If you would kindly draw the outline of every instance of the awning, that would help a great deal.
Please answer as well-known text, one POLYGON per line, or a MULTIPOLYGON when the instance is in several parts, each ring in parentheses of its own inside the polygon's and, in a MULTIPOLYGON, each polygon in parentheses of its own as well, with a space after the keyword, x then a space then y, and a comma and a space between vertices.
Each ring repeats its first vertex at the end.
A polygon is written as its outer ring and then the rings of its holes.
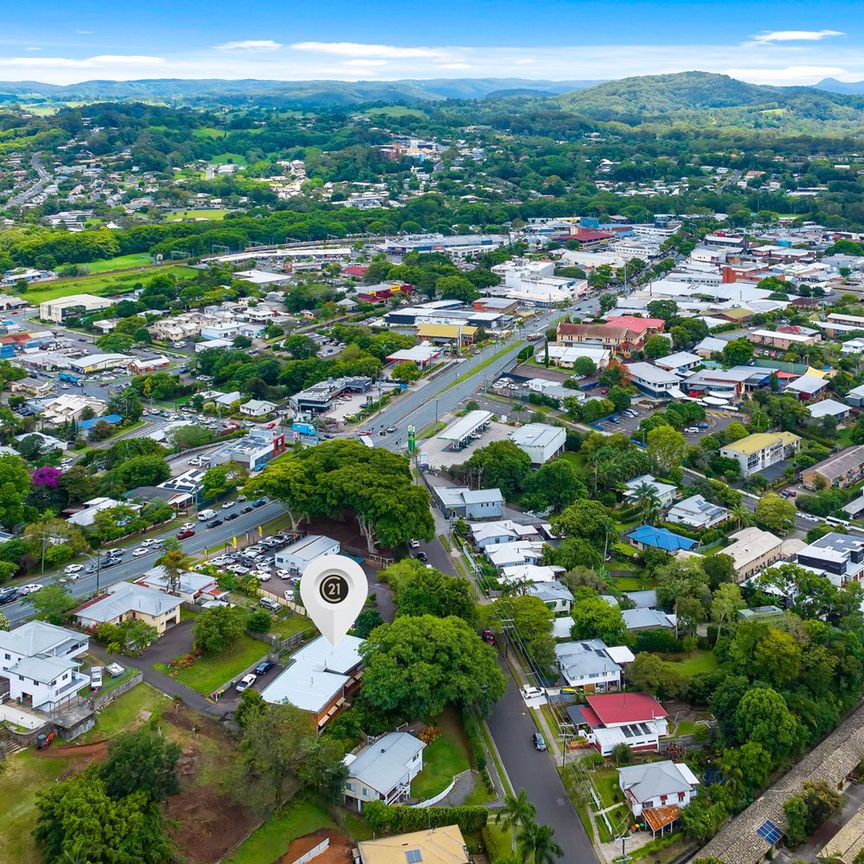
POLYGON ((680 808, 677 806, 666 806, 644 810, 642 814, 648 827, 655 833, 672 824, 680 817, 680 808))

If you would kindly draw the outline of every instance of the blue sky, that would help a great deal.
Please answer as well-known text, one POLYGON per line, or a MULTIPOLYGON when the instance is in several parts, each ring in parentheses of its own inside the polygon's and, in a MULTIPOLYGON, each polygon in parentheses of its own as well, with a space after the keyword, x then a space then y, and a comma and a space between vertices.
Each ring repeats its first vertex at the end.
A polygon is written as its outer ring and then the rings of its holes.
POLYGON ((342 80, 453 77, 513 77, 560 80, 605 79, 697 69, 724 73, 756 83, 807 84, 829 77, 850 81, 864 79, 864 0, 827 4, 812 2, 702 2, 627 0, 439 0, 424 5, 395 0, 321 0, 314 2, 259 0, 173 0, 40 0, 38 17, 32 5, 3 0, 0 36, 0 80, 34 80, 65 84, 96 78, 120 79, 182 77, 306 79, 329 78, 342 80))

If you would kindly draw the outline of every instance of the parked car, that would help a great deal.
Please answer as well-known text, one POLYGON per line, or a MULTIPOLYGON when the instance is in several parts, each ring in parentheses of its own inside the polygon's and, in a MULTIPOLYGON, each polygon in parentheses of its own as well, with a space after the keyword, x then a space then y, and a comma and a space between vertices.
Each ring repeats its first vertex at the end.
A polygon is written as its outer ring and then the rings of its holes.
POLYGON ((410 541, 409 539, 409 544, 410 548, 415 549, 419 548, 420 547, 420 543, 419 541, 415 539, 411 539, 410 541))
POLYGON ((526 700, 539 697, 545 695, 545 691, 542 688, 526 685, 521 688, 521 693, 526 700))
POLYGON ((222 506, 221 510, 227 510, 233 508, 237 503, 236 499, 224 502, 222 506))
POLYGON ((90 670, 90 683, 91 689, 95 690, 100 689, 103 685, 103 666, 93 666, 90 670))
POLYGON ((254 671, 256 675, 260 676, 265 674, 273 668, 275 664, 270 659, 264 659, 255 667, 254 671))
POLYGON ((19 592, 17 588, 11 586, 0 590, 0 605, 12 602, 19 597, 19 592))
POLYGON ((215 518, 206 523, 206 528, 211 529, 219 526, 223 524, 223 520, 220 518, 215 518))
POLYGON ((262 597, 259 601, 259 605, 271 611, 278 611, 280 607, 276 600, 268 597, 262 597))
POLYGON ((414 557, 418 560, 426 564, 428 560, 426 553, 422 551, 416 552, 414 557))
POLYGON ((235 685, 237 692, 242 692, 253 686, 257 679, 257 674, 250 673, 246 675, 235 685))
POLYGON ((243 507, 240 512, 242 514, 247 514, 253 511, 254 508, 250 505, 246 505, 248 506, 243 507))
POLYGON ((535 732, 532 736, 532 740, 534 747, 537 751, 546 751, 547 747, 544 736, 538 732, 535 732))
POLYGON ((194 529, 187 529, 179 531, 176 535, 177 540, 183 540, 188 538, 194 536, 196 532, 194 529))

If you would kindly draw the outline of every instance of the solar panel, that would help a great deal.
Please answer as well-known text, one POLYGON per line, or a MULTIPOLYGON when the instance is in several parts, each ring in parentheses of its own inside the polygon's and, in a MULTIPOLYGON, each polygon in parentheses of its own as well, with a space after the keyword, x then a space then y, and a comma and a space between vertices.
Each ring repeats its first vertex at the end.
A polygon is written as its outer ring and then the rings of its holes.
POLYGON ((783 832, 770 820, 766 820, 756 831, 757 835, 761 837, 772 846, 777 844, 783 836, 783 832))
POLYGON ((406 850, 405 855, 407 864, 418 864, 422 861, 422 857, 420 849, 412 849, 410 850, 406 850))

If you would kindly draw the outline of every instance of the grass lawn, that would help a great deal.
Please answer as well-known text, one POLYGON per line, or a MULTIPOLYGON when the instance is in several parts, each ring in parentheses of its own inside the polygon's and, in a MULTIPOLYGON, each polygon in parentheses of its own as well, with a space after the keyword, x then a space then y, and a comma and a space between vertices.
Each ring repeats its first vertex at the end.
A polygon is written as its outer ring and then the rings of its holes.
POLYGON ((285 639, 303 631, 313 626, 310 620, 303 616, 296 614, 291 613, 279 615, 269 633, 275 635, 280 639, 285 639))
POLYGON ((166 221, 180 221, 184 219, 204 219, 216 221, 220 221, 225 218, 228 211, 224 209, 193 209, 170 214, 166 217, 166 221))
POLYGON ((676 669, 682 674, 689 677, 701 673, 712 672, 718 670, 718 662, 713 652, 705 650, 693 650, 695 651, 679 654, 672 654, 664 655, 664 659, 674 664, 676 669))
POLYGON ((204 138, 216 138, 223 137, 227 134, 224 130, 212 127, 204 127, 193 130, 193 136, 204 138))
POLYGON ((486 838, 488 842, 487 850, 489 857, 493 862, 510 855, 512 851, 512 831, 503 828, 500 824, 496 824, 494 820, 494 815, 490 813, 490 817, 487 826, 486 838))
POLYGON ((129 730, 144 712, 157 716, 171 704, 171 699, 143 682, 122 695, 97 713, 96 727, 75 741, 83 743, 102 740, 113 736, 120 732, 129 730))
POLYGON ((613 584, 620 592, 641 590, 643 581, 636 577, 612 577, 613 584))
POLYGON ((117 275, 110 273, 95 274, 50 282, 41 287, 33 287, 28 289, 23 296, 28 302, 35 305, 45 301, 80 293, 87 293, 99 296, 126 293, 132 290, 135 284, 143 281, 156 274, 174 275, 181 279, 197 275, 197 271, 183 265, 174 265, 155 268, 145 273, 134 272, 117 275))
POLYGON ((559 458, 569 462, 575 470, 580 473, 584 471, 586 462, 585 461, 585 456, 578 452, 574 452, 566 451, 559 458))
POLYGON ((188 668, 173 672, 167 664, 157 663, 153 665, 154 669, 174 678, 202 695, 208 695, 237 676, 266 655, 267 645, 244 634, 222 655, 201 658, 188 668))
POLYGON ((461 727, 440 717, 441 727, 441 734, 426 747, 423 753, 423 769, 411 784, 411 795, 421 801, 432 797, 443 791, 450 783, 455 775, 470 768, 467 748, 463 738, 461 727))
POLYGON ((131 268, 151 266, 152 262, 151 257, 148 253, 133 253, 127 255, 111 258, 98 260, 84 264, 89 274, 95 274, 131 268))
POLYGON ((286 852, 290 844, 294 839, 324 828, 336 828, 335 824, 323 808, 308 800, 301 801, 295 800, 281 812, 272 816, 248 838, 225 860, 225 864, 272 864, 286 852))
POLYGON ((244 166, 248 164, 246 158, 241 154, 228 152, 224 152, 211 158, 210 162, 213 164, 227 164, 232 163, 240 166, 244 166))
POLYGON ((67 759, 52 759, 43 757, 31 749, 17 753, 5 762, 0 785, 0 846, 2 850, 3 860, 17 864, 41 864, 43 858, 32 837, 37 815, 35 805, 37 792, 46 788, 63 774, 70 767, 67 759))
POLYGON ((599 770, 592 772, 591 776, 595 788, 601 799, 601 810, 611 806, 623 800, 618 783, 618 777, 616 769, 612 768, 604 768, 599 770))

